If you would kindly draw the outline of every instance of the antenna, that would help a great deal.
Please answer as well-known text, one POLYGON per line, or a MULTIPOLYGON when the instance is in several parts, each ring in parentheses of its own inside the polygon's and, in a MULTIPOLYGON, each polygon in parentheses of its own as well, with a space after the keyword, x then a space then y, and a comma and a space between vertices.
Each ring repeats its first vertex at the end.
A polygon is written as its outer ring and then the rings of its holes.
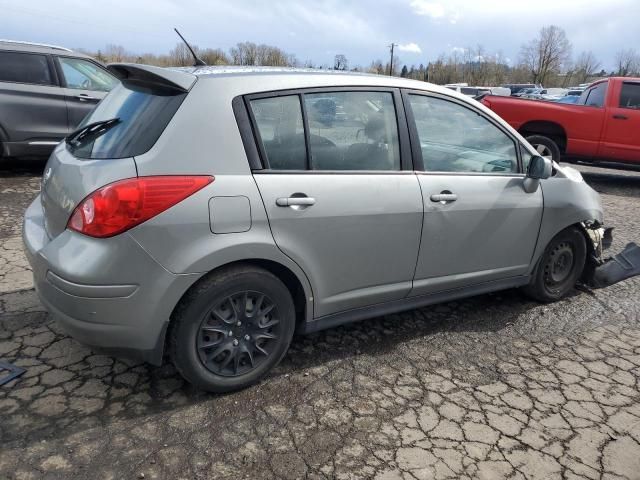
POLYGON ((177 28, 174 28, 175 31, 184 43, 192 55, 194 59, 194 66, 206 66, 206 63, 198 57, 192 48, 186 40, 178 30, 177 28))

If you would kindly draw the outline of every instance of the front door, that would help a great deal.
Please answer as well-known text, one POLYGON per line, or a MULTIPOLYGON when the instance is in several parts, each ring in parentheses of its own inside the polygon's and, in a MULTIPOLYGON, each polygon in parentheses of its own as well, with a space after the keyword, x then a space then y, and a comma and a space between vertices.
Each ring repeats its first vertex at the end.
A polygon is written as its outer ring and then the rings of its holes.
POLYGON ((603 140, 603 157, 628 162, 640 163, 640 82, 628 80, 617 84, 612 93, 614 106, 607 109, 606 128, 603 140))
POLYGON ((62 74, 62 82, 65 92, 68 111, 68 132, 75 130, 87 114, 92 111, 96 104, 119 82, 105 70, 91 61, 79 58, 65 57, 56 57, 59 65, 59 70, 62 74))
POLYGON ((276 244, 305 271, 313 288, 315 317, 402 298, 410 292, 419 247, 423 209, 419 182, 411 169, 402 169, 401 154, 409 156, 408 139, 400 142, 394 97, 400 99, 393 91, 317 91, 301 94, 253 97, 249 103, 257 129, 262 157, 268 168, 253 173, 262 196, 276 244))
POLYGON ((518 143, 493 120, 466 104, 443 96, 431 96, 409 93, 404 96, 411 113, 412 144, 419 145, 416 163, 422 162, 424 171, 418 175, 424 199, 425 214, 420 252, 411 297, 525 275, 529 270, 537 239, 543 211, 542 189, 527 194, 523 188, 524 175, 519 160, 518 143))

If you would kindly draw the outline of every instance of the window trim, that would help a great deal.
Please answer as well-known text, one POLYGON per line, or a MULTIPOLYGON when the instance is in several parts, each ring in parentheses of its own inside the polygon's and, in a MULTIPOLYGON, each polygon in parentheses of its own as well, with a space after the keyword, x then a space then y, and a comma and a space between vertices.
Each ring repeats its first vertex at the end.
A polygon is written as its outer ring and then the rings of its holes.
POLYGON ((412 173, 414 168, 406 115, 400 89, 395 87, 373 86, 347 86, 342 85, 291 89, 254 93, 234 98, 231 105, 235 104, 234 111, 250 166, 254 173, 287 174, 341 174, 345 175, 362 174, 399 174, 412 173), (333 92, 386 92, 391 93, 394 106, 398 136, 400 159, 400 168, 396 170, 315 170, 311 169, 308 119, 304 99, 304 94, 329 93, 333 92), (283 96, 297 96, 300 103, 304 128, 307 170, 293 170, 271 169, 250 103, 254 99, 275 98, 283 96), (251 132, 247 131, 247 125, 245 114, 249 121, 251 132), (238 98, 242 99, 245 112, 243 112, 238 98))
POLYGON ((585 98, 585 103, 577 105, 593 108, 605 109, 607 104, 607 97, 609 94, 609 86, 610 86, 608 81, 601 81, 585 89, 584 93, 587 93, 587 96, 585 98), (595 90, 600 87, 604 87, 604 94, 602 98, 602 105, 598 106, 594 105, 589 105, 588 102, 591 95, 595 90))
POLYGON ((7 83, 21 85, 29 85, 43 87, 60 87, 60 79, 55 68, 52 58, 51 54, 36 52, 21 51, 11 50, 6 50, 2 49, 0 53, 14 53, 24 55, 36 55, 45 57, 51 80, 51 84, 46 84, 27 82, 21 82, 6 80, 0 80, 0 83, 7 83))
MULTIPOLYGON (((56 72, 58 77, 60 86, 63 88, 72 88, 68 87, 61 63, 59 59, 61 58, 65 58, 73 60, 79 60, 86 61, 94 65, 98 68, 103 70, 108 75, 115 78, 105 67, 98 62, 90 58, 70 56, 68 55, 55 55, 54 63, 56 72)), ((83 90, 101 92, 101 90, 77 89, 72 90, 83 90)))
POLYGON ((421 90, 407 89, 402 89, 402 96, 406 112, 414 166, 417 173, 423 174, 434 175, 477 176, 525 177, 526 173, 523 171, 523 167, 520 146, 522 142, 496 120, 484 112, 461 100, 441 93, 421 90), (503 132, 507 137, 513 141, 517 159, 517 172, 451 172, 429 171, 425 169, 416 123, 410 101, 410 95, 422 96, 429 97, 451 102, 469 110, 483 118, 503 132))

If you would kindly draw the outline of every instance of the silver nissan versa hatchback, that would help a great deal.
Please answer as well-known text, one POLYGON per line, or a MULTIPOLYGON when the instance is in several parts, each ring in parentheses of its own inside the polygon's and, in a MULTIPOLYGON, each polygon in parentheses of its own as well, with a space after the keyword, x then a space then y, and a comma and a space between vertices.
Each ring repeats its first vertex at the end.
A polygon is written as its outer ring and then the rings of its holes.
POLYGON ((381 76, 287 69, 198 67, 176 70, 118 63, 108 67, 121 81, 78 128, 56 147, 45 168, 41 192, 26 212, 23 235, 40 299, 72 336, 87 344, 160 364, 166 351, 183 377, 202 389, 219 392, 242 388, 259 380, 283 358, 295 331, 303 333, 444 301, 519 286, 539 301, 554 301, 566 295, 578 280, 612 264, 600 261, 602 247, 609 239, 598 194, 584 183, 579 173, 539 156, 510 126, 482 105, 450 90, 421 82, 381 76))

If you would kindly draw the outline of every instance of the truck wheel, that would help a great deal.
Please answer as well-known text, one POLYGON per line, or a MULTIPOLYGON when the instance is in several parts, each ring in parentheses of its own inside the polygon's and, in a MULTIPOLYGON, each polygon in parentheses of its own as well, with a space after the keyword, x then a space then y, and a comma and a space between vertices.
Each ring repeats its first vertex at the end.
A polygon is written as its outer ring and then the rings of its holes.
POLYGON ((561 153, 559 148, 555 141, 548 137, 540 135, 533 135, 525 138, 534 147, 539 155, 543 157, 548 158, 556 162, 560 162, 561 153))
POLYGON ((587 252, 585 238, 579 230, 573 227, 569 227, 559 233, 550 241, 536 267, 530 284, 523 289, 526 294, 534 299, 544 303, 553 302, 559 300, 568 294, 582 274, 585 265, 587 252))
POLYGON ((174 312, 169 339, 169 349, 174 364, 181 375, 195 386, 203 390, 220 393, 244 388, 257 382, 283 358, 288 348, 295 329, 295 312, 293 300, 287 287, 271 272, 249 265, 242 265, 226 269, 207 277, 188 293, 174 312))

